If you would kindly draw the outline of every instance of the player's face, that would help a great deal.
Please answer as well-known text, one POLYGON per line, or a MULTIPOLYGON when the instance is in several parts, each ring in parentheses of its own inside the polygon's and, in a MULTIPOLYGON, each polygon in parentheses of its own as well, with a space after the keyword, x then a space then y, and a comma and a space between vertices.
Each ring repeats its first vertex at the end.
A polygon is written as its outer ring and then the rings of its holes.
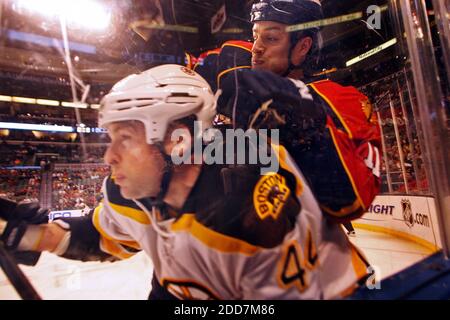
POLYGON ((159 193, 164 167, 164 160, 158 149, 155 146, 147 144, 145 134, 144 125, 140 122, 136 121, 111 123, 108 127, 108 132, 111 142, 104 156, 105 161, 111 168, 114 181, 120 188, 122 196, 127 199, 137 199, 146 197, 155 196, 159 193))
POLYGON ((252 68, 266 70, 282 75, 287 69, 289 65, 288 60, 288 55, 290 44, 290 38, 288 32, 285 31, 286 25, 280 23, 268 21, 262 21, 260 22, 256 22, 253 27, 253 36, 254 42, 252 50, 252 68))

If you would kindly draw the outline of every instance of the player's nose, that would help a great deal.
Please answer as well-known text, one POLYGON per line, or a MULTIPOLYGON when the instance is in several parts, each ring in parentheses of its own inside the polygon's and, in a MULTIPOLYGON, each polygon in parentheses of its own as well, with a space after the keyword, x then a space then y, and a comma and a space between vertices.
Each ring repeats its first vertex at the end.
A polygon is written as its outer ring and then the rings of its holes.
POLYGON ((118 163, 120 159, 120 156, 116 149, 117 149, 113 143, 111 143, 106 150, 104 156, 104 162, 109 165, 114 165, 118 163))
POLYGON ((251 50, 253 55, 261 55, 264 51, 264 47, 260 39, 258 39, 253 42, 252 50, 251 48, 251 50))

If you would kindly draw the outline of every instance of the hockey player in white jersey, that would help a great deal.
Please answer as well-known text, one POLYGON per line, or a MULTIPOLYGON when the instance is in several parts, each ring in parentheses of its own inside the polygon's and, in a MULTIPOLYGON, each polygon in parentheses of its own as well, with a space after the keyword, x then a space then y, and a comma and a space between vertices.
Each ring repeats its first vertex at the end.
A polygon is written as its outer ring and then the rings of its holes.
POLYGON ((2 237, 11 251, 50 251, 66 258, 88 261, 126 259, 143 249, 153 261, 155 276, 154 283, 162 293, 154 297, 174 297, 178 299, 323 299, 338 298, 350 293, 366 275, 366 262, 351 244, 339 226, 327 222, 305 180, 284 148, 275 144, 271 146, 278 154, 279 170, 260 175, 260 165, 194 164, 173 164, 171 157, 175 149, 177 154, 188 152, 192 147, 192 135, 187 139, 171 139, 174 130, 183 128, 192 134, 194 120, 200 121, 202 130, 211 126, 215 113, 216 100, 205 80, 196 73, 178 65, 163 65, 124 79, 115 85, 109 94, 104 97, 99 115, 100 125, 107 128, 111 141, 104 159, 111 167, 113 174, 104 180, 102 203, 87 216, 69 219, 61 219, 48 224, 37 217, 43 213, 36 208, 28 211, 23 207, 15 213, 20 223, 9 223, 2 237), (332 263, 323 263, 331 253, 337 259, 332 263))

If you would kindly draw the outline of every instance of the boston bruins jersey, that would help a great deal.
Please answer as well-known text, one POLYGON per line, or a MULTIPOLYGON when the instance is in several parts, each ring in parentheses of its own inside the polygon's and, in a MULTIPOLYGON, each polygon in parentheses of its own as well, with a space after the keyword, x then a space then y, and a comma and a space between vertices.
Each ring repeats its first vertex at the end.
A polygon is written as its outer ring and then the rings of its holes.
POLYGON ((95 210, 92 216, 77 227, 73 224, 75 233, 87 230, 94 234, 74 237, 65 256, 79 259, 92 259, 95 253, 123 259, 130 257, 140 250, 144 250, 153 260, 155 274, 160 284, 179 299, 306 299, 335 298, 350 292, 359 280, 366 276, 366 263, 363 258, 350 243, 339 225, 330 223, 324 218, 305 180, 284 148, 273 145, 278 150, 280 170, 260 176, 259 166, 204 165, 197 181, 182 209, 173 217, 169 214, 172 209, 165 205, 154 206, 146 200, 136 201, 127 200, 121 197, 119 188, 111 177, 105 179, 103 188, 104 200, 95 210), (90 252, 90 257, 86 258, 81 252, 90 252))
MULTIPOLYGON (((280 127, 281 141, 286 147, 308 180, 324 213, 335 221, 344 222, 359 218, 367 209, 380 190, 381 138, 380 130, 368 98, 352 86, 342 86, 330 80, 307 79, 307 86, 317 110, 322 109, 326 112, 325 132, 311 130, 299 133, 295 128, 302 128, 304 121, 299 117, 290 119, 285 127, 280 127), (304 135, 309 135, 315 139, 304 139, 304 135)), ((234 94, 237 83, 237 73, 251 69, 252 43, 244 41, 227 41, 221 47, 218 54, 216 49, 213 56, 215 64, 206 64, 198 70, 213 86, 222 89, 221 100, 226 101, 229 94, 234 94), (216 72, 216 79, 209 74, 216 72)), ((244 96, 244 105, 241 100, 234 111, 234 96, 230 99, 232 105, 218 104, 218 111, 240 123, 248 124, 248 109, 244 107, 248 96, 244 96)), ((243 88, 238 91, 242 94, 243 88)))

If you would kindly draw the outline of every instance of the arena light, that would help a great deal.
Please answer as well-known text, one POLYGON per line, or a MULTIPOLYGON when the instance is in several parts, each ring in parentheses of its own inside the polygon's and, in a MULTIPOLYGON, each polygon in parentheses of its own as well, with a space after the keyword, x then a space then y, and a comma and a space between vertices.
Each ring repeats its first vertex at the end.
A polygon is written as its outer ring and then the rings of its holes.
POLYGON ((42 15, 45 17, 50 18, 63 17, 67 22, 69 26, 74 26, 87 28, 91 30, 97 30, 99 31, 107 29, 111 20, 111 12, 107 10, 104 6, 97 1, 91 0, 64 1, 58 0, 17 0, 15 7, 21 12, 25 10, 42 15))
POLYGON ((10 166, 8 167, 2 167, 2 169, 11 170, 38 170, 42 168, 39 166, 10 166))
POLYGON ((83 109, 87 108, 87 104, 83 103, 66 102, 61 102, 61 104, 63 107, 80 108, 85 108, 83 109))
MULTIPOLYGON (((59 48, 63 46, 62 41, 51 37, 41 36, 43 35, 38 35, 26 32, 23 32, 15 30, 7 30, 6 33, 7 38, 14 41, 18 41, 23 42, 36 44, 40 46, 59 48)), ((91 54, 95 54, 97 50, 95 46, 81 43, 77 42, 71 41, 69 43, 69 47, 72 51, 76 51, 91 54)))
POLYGON ((394 38, 390 40, 377 47, 366 52, 346 62, 346 66, 348 67, 365 59, 371 56, 396 44, 398 39, 394 38))
POLYGON ((10 96, 0 95, 0 101, 10 102, 12 101, 12 97, 10 96))
POLYGON ((28 104, 36 104, 36 99, 32 98, 22 97, 14 97, 16 96, 12 97, 12 101, 14 102, 28 104))
POLYGON ((37 99, 36 101, 38 105, 53 106, 59 106, 59 101, 53 100, 41 99, 37 99))
POLYGON ((4 122, 0 122, 0 129, 8 129, 25 130, 34 131, 32 130, 39 131, 61 132, 73 132, 76 130, 72 127, 68 126, 49 125, 29 124, 22 123, 4 122))

